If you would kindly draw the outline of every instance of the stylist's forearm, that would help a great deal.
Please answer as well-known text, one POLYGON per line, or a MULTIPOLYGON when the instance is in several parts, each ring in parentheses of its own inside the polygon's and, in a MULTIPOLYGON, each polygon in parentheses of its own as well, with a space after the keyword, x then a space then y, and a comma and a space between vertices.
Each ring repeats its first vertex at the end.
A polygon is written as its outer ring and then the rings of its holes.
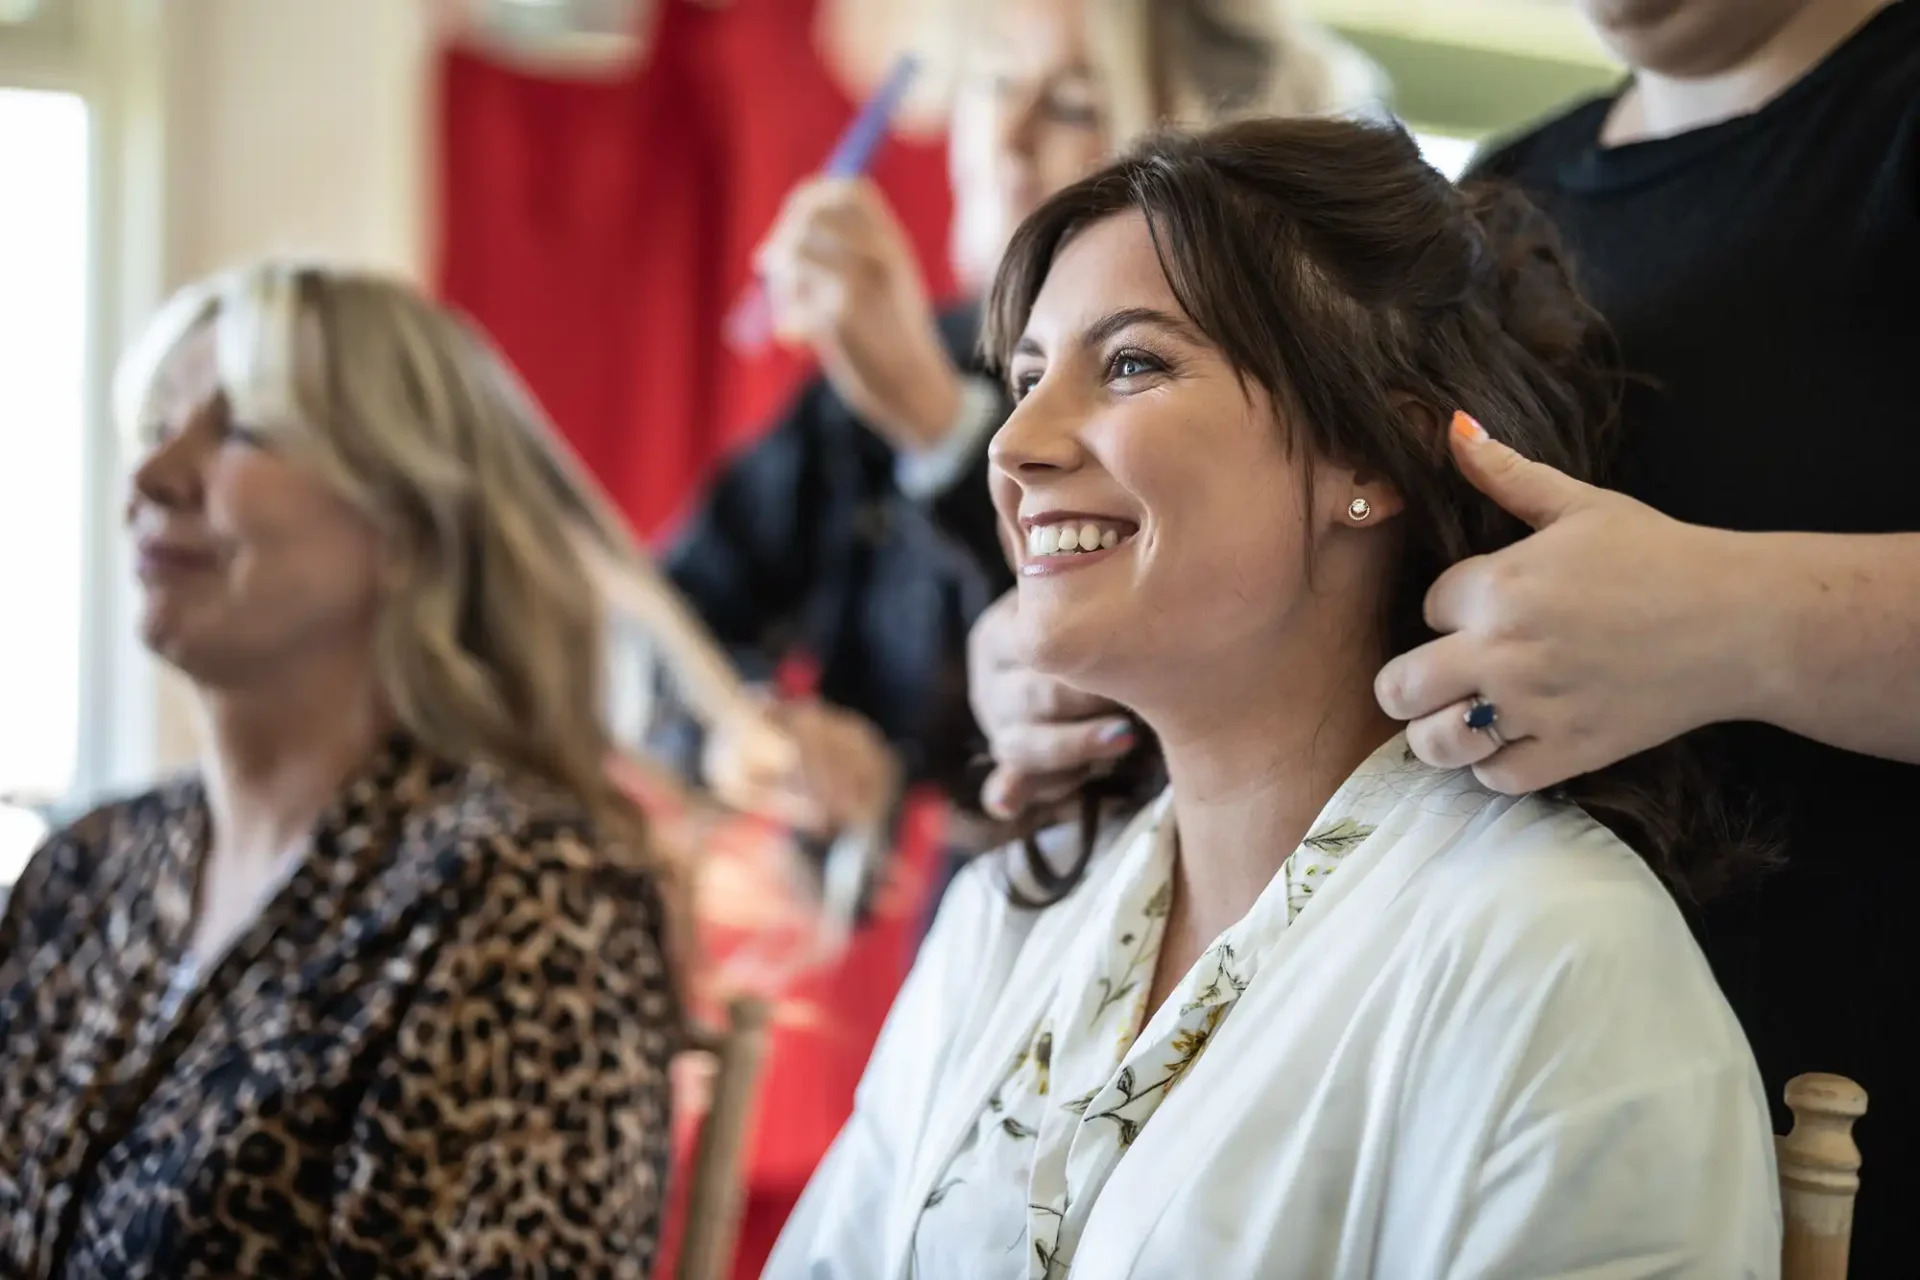
POLYGON ((1750 701, 1728 717, 1763 721, 1837 747, 1906 762, 1920 762, 1920 534, 1857 535, 1737 534, 1747 575, 1738 589, 1747 602, 1753 625, 1733 628, 1729 640, 1752 648, 1728 659, 1748 665, 1750 701))

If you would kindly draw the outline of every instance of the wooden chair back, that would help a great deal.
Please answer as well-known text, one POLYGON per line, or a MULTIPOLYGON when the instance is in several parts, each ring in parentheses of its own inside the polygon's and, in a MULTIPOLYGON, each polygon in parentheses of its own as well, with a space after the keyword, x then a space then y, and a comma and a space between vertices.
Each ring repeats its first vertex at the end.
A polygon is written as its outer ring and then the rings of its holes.
POLYGON ((1846 1280, 1855 1197, 1858 1191, 1861 1156, 1853 1136, 1853 1124, 1867 1109, 1867 1095, 1859 1085, 1843 1076, 1805 1073, 1788 1082, 1783 1096, 1795 1120, 1789 1133, 1775 1138, 1783 1211, 1783 1280, 1846 1280))
POLYGON ((726 1030, 694 1047, 716 1058, 709 1106, 695 1140, 675 1280, 725 1280, 730 1274, 737 1243, 745 1190, 744 1162, 753 1124, 759 1082, 767 1046, 769 1007, 765 1001, 745 997, 729 1003, 726 1030))

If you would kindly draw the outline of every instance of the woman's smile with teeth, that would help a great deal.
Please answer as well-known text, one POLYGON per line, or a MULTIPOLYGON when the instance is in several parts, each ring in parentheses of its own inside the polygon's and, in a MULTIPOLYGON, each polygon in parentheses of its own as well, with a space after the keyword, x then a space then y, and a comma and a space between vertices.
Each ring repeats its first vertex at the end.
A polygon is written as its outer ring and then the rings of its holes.
POLYGON ((1033 557, 1074 555, 1113 548, 1132 538, 1134 530, 1120 521, 1077 518, 1033 526, 1027 530, 1027 554, 1033 557))

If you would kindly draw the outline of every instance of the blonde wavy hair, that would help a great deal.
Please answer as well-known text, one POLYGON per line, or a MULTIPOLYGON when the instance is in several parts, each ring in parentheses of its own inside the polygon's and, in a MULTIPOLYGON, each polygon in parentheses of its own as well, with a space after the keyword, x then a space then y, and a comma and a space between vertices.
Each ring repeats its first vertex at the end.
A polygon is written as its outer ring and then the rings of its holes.
POLYGON ((211 326, 221 387, 234 414, 265 434, 288 458, 313 469, 385 535, 389 576, 376 634, 376 670, 391 716, 428 749, 453 761, 488 761, 551 783, 582 799, 605 834, 660 870, 637 809, 608 775, 615 744, 605 715, 610 610, 628 614, 646 631, 702 719, 719 720, 745 699, 730 668, 633 539, 510 368, 476 328, 398 280, 347 269, 272 260, 232 270, 187 287, 169 301, 122 363, 116 386, 116 413, 130 430, 143 422, 159 376, 187 337, 211 326))

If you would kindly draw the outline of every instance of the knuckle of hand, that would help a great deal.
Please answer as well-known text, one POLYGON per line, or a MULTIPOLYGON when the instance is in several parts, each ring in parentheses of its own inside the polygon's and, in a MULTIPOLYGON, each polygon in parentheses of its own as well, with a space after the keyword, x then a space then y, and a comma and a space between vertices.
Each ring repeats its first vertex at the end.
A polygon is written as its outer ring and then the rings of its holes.
POLYGON ((1524 556, 1494 556, 1482 567, 1476 583, 1482 607, 1493 613, 1509 616, 1525 615, 1536 609, 1540 576, 1524 556))
POLYGON ((1418 758, 1429 764, 1438 766, 1440 762, 1439 742, 1431 717, 1411 722, 1407 728, 1408 744, 1418 758))
POLYGON ((1388 715, 1398 717, 1404 716, 1414 694, 1412 663, 1403 661, 1384 668, 1375 679, 1375 698, 1388 715))
POLYGON ((1497 648, 1499 668, 1513 692, 1508 695, 1511 702, 1516 696, 1536 700, 1553 696, 1564 670, 1565 662, 1555 651, 1555 646, 1528 621, 1518 621, 1492 638, 1497 648))
MULTIPOLYGON (((1538 634, 1538 623, 1532 604, 1522 590, 1491 596, 1481 611, 1475 629, 1485 643, 1506 646, 1511 650, 1525 647, 1535 640, 1538 634)), ((1508 653, 1507 660, 1511 661, 1515 655, 1508 653)))
POLYGON ((1498 595, 1509 589, 1520 572, 1513 545, 1499 551, 1476 558, 1470 565, 1463 566, 1461 574, 1462 583, 1478 596, 1498 595))

